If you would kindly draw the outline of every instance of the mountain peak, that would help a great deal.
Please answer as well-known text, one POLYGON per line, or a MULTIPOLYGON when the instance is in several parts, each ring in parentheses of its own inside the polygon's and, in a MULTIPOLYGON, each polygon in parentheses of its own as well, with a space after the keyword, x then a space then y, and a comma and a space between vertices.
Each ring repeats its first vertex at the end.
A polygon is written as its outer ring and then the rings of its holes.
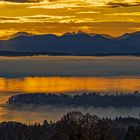
POLYGON ((17 33, 13 35, 13 37, 26 36, 32 36, 33 34, 25 32, 17 32, 17 33))
POLYGON ((140 36, 140 31, 136 31, 138 32, 128 33, 126 33, 121 36, 120 36, 117 38, 124 39, 125 39, 129 37, 136 36, 140 36))
POLYGON ((35 35, 30 33, 24 32, 19 32, 15 33, 6 37, 3 37, 2 40, 7 40, 11 39, 22 36, 31 36, 35 35))
POLYGON ((85 32, 79 31, 77 32, 67 32, 62 35, 62 36, 69 35, 86 35, 90 36, 91 34, 85 32))

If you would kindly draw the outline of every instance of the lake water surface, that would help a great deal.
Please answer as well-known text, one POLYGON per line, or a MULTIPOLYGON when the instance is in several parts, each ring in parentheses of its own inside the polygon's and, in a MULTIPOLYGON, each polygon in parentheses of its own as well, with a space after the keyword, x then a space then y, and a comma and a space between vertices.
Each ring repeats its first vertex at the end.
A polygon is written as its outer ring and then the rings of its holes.
POLYGON ((5 103, 10 96, 23 93, 37 93, 41 92, 48 93, 57 93, 74 94, 86 92, 91 92, 98 91, 104 93, 109 92, 110 94, 114 94, 117 92, 132 92, 136 90, 140 91, 140 57, 83 57, 73 57, 75 56, 68 57, 64 57, 37 56, 33 57, 0 57, 0 106, 0 121, 10 121, 8 120, 27 122, 27 123, 40 122, 46 119, 54 121, 58 119, 65 113, 74 110, 78 110, 84 113, 89 113, 98 115, 100 117, 110 117, 114 118, 116 116, 129 116, 138 117, 140 111, 140 107, 126 108, 115 108, 111 107, 107 108, 96 108, 92 107, 88 108, 84 108, 80 107, 74 108, 67 107, 63 108, 52 107, 36 108, 28 108, 28 110, 14 110, 6 109, 4 106, 5 103))

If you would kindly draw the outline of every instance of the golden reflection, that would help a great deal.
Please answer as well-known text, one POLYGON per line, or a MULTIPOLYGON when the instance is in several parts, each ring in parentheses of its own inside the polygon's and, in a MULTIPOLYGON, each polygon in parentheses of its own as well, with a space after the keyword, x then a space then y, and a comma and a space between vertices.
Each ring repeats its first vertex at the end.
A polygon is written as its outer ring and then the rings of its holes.
MULTIPOLYGON (((63 114, 70 110, 68 108, 60 110, 59 111, 54 108, 44 108, 46 110, 46 111, 40 111, 41 109, 43 110, 43 108, 41 108, 35 111, 29 110, 11 110, 4 107, 4 105, 10 96, 17 94, 29 92, 36 93, 40 92, 51 93, 72 93, 85 92, 100 91, 105 92, 109 91, 114 93, 115 92, 124 91, 124 92, 128 91, 131 92, 136 90, 140 90, 140 77, 26 77, 24 78, 0 78, 0 122, 3 121, 18 121, 26 123, 30 123, 41 122, 45 119, 50 120, 58 120, 61 116, 63 114), (28 118, 23 116, 27 116, 28 113, 28 118)), ((98 108, 97 110, 96 110, 98 114, 100 111, 100 109, 98 113, 98 108)), ((129 113, 131 112, 126 112, 129 113)))
POLYGON ((140 90, 140 78, 132 77, 87 77, 27 77, 25 78, 0 78, 0 92, 8 92, 25 93, 23 92, 29 93, 27 92, 33 93, 44 92, 48 93, 49 92, 53 93, 68 92, 83 92, 102 91, 104 92, 111 91, 115 92, 120 91, 131 91, 140 90))

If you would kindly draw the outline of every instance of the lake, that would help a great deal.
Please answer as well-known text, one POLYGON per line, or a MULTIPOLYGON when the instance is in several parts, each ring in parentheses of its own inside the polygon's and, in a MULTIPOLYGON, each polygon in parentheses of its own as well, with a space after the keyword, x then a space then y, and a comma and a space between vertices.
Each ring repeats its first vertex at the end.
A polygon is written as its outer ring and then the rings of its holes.
POLYGON ((91 76, 87 77, 34 77, 14 78, 0 78, 0 92, 7 94, 14 93, 14 94, 23 93, 49 93, 75 93, 94 92, 94 91, 98 92, 108 92, 112 93, 121 92, 132 92, 136 90, 140 90, 140 76, 124 76, 104 77, 96 77, 91 76))
POLYGON ((35 109, 31 108, 27 110, 13 110, 7 109, 3 106, 9 97, 16 94, 27 93, 36 93, 40 92, 51 93, 79 94, 85 92, 91 92, 98 91, 103 93, 110 92, 110 94, 114 94, 117 92, 122 92, 126 93, 128 92, 132 92, 136 90, 140 91, 140 57, 133 57, 129 56, 121 57, 80 57, 72 56, 68 57, 60 56, 36 56, 32 57, 0 57, 0 117, 0 121, 8 121, 10 120, 15 121, 28 122, 27 123, 40 122, 46 119, 54 121, 58 119, 65 113, 69 111, 75 110, 79 110, 84 113, 89 113, 98 115, 100 117, 110 117, 114 118, 116 116, 128 116, 139 117, 140 107, 126 108, 115 108, 111 107, 107 108, 94 108, 96 107, 84 108, 80 107, 74 108, 61 108, 53 107, 37 108, 35 109))

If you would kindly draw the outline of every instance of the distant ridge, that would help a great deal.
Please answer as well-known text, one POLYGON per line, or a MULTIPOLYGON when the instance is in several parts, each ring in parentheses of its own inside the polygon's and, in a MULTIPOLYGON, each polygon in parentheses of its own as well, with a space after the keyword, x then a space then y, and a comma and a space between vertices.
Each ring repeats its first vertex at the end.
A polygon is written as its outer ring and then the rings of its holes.
POLYGON ((19 36, 33 36, 33 34, 25 32, 17 32, 17 33, 12 35, 11 38, 15 38, 19 36))
POLYGON ((8 56, 12 57, 21 56, 32 56, 45 55, 56 56, 60 56, 71 55, 69 54, 63 53, 49 52, 20 52, 6 51, 0 51, 0 56, 8 56))
POLYGON ((30 33, 24 32, 18 32, 16 33, 15 33, 11 35, 5 37, 1 37, 0 40, 7 40, 18 37, 19 36, 31 36, 35 35, 30 33))
POLYGON ((13 55, 35 55, 40 55, 40 54, 44 55, 48 54, 49 55, 53 54, 54 55, 75 55, 80 56, 78 55, 85 56, 96 56, 117 55, 140 55, 140 32, 136 32, 122 35, 122 36, 117 37, 113 37, 108 35, 103 34, 90 34, 82 32, 72 33, 66 33, 61 36, 53 35, 55 34, 38 35, 34 35, 22 32, 16 34, 9 39, 7 40, 0 40, 0 55, 4 55, 8 56, 8 54, 13 55))

